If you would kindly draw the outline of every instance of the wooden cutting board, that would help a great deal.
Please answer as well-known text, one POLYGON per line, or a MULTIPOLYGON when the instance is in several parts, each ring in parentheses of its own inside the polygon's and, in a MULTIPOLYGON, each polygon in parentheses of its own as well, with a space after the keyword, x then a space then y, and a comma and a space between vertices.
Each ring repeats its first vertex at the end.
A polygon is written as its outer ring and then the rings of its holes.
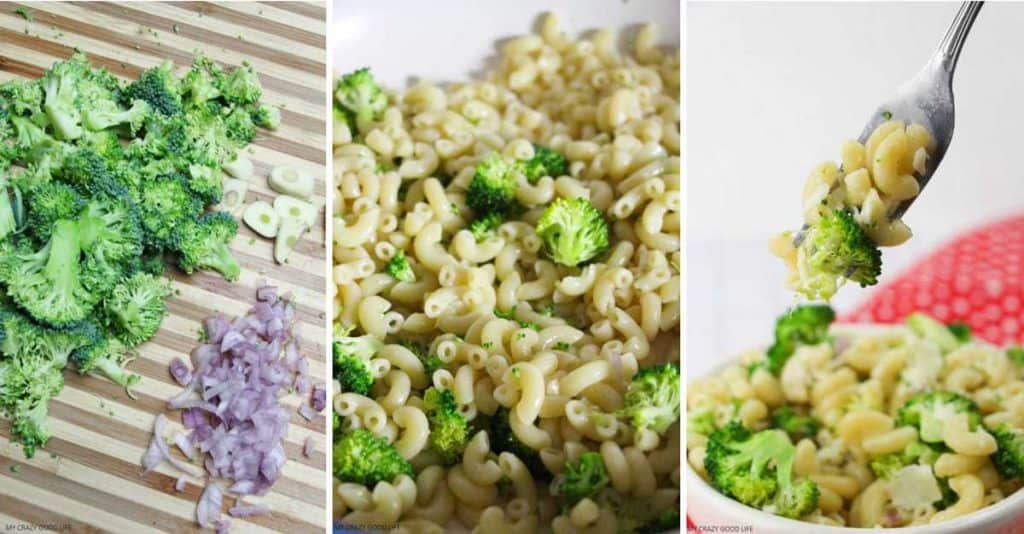
MULTIPOLYGON (((243 225, 231 248, 244 270, 235 284, 204 272, 189 277, 171 267, 167 270, 178 293, 168 303, 170 314, 153 340, 139 348, 139 357, 128 368, 142 376, 133 401, 114 383, 65 371, 67 386, 50 405, 51 441, 29 461, 11 439, 9 423, 0 419, 0 531, 26 531, 29 525, 46 525, 65 532, 183 532, 195 530, 195 506, 206 481, 190 478, 184 493, 172 488, 179 473, 166 463, 143 478, 139 462, 150 440, 155 415, 165 410, 166 400, 180 389, 168 373, 168 364, 175 355, 185 358, 196 345, 201 319, 219 312, 233 317, 245 313, 255 300, 255 288, 264 279, 295 296, 298 322, 295 329, 315 381, 325 381, 325 275, 324 221, 322 214, 318 224, 300 240, 287 265, 277 265, 272 258, 273 245, 243 225)), ((37 77, 55 61, 68 58, 77 47, 94 62, 125 78, 136 78, 141 71, 170 58, 184 71, 199 48, 220 64, 235 66, 248 59, 262 78, 264 102, 282 106, 282 126, 275 132, 260 131, 249 153, 256 169, 246 201, 274 198, 265 181, 273 165, 288 164, 317 178, 315 203, 324 206, 325 148, 325 5, 321 3, 34 3, 0 3, 0 82, 17 77, 37 77), (31 22, 15 12, 20 7, 31 13, 31 22)), ((271 515, 231 521, 233 532, 324 532, 326 516, 326 418, 322 415, 309 422, 294 413, 285 446, 289 459, 270 495, 250 501, 268 503, 271 515), (310 459, 302 455, 305 437, 312 435, 318 446, 310 459)), ((294 411, 301 399, 291 394, 285 402, 294 411)), ((167 412, 174 428, 179 428, 179 412, 167 412)), ((225 495, 226 510, 235 500, 225 495)))

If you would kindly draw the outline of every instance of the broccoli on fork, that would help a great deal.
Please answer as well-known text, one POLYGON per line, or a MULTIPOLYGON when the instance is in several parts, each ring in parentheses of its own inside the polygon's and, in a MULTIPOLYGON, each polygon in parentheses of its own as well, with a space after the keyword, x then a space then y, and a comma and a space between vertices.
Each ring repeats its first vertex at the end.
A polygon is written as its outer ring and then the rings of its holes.
POLYGON ((834 210, 825 214, 806 231, 798 253, 798 267, 801 277, 801 284, 798 290, 811 299, 819 298, 827 300, 837 291, 840 279, 848 279, 866 287, 876 284, 881 271, 881 254, 876 244, 867 235, 848 210, 834 210))

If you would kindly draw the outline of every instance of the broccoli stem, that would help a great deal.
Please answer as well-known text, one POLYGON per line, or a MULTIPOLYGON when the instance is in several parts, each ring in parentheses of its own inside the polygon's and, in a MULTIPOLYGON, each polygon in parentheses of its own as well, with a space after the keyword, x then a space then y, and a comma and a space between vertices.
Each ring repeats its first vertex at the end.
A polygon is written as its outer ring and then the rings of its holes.
POLYGON ((106 356, 96 359, 92 366, 110 380, 126 388, 129 388, 137 383, 141 378, 139 375, 129 372, 121 366, 121 362, 110 356, 106 356))

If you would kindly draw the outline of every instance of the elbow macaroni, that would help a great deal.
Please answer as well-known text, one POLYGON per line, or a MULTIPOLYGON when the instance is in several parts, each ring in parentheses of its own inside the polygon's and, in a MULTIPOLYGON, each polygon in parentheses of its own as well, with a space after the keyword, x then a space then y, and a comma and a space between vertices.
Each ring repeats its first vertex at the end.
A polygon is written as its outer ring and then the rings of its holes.
POLYGON ((617 56, 610 31, 577 41, 568 37, 553 14, 546 16, 539 34, 515 38, 504 46, 502 64, 483 80, 445 86, 423 82, 399 95, 388 94, 388 108, 378 117, 360 117, 354 125, 335 119, 333 215, 333 321, 346 336, 370 335, 384 344, 368 361, 375 381, 367 396, 343 390, 336 379, 333 405, 341 420, 337 434, 365 428, 388 441, 414 468, 415 476, 380 482, 370 487, 335 479, 334 518, 342 523, 401 532, 444 532, 456 521, 472 532, 532 533, 550 525, 556 532, 616 532, 620 526, 612 508, 615 499, 636 499, 649 516, 679 508, 680 424, 672 425, 662 436, 649 429, 637 432, 619 415, 629 379, 643 366, 679 361, 682 199, 680 159, 679 56, 656 47, 651 26, 638 33, 630 57, 617 56), (538 146, 545 146, 567 157, 567 172, 530 181, 519 176, 515 197, 524 210, 481 239, 469 230, 474 216, 465 198, 478 161, 494 152, 507 160, 529 160, 538 146), (582 268, 569 268, 550 261, 533 226, 545 206, 558 198, 588 198, 605 216, 612 231, 611 250, 582 268), (428 388, 447 389, 474 431, 459 456, 447 467, 430 445, 431 421, 423 399, 428 388), (566 463, 589 451, 600 453, 611 479, 607 493, 563 509, 564 498, 546 480, 563 475, 566 463), (538 452, 535 457, 518 456, 497 440, 488 422, 502 410, 513 438, 538 452), (384 269, 401 252, 409 262, 415 280, 395 280, 384 269))

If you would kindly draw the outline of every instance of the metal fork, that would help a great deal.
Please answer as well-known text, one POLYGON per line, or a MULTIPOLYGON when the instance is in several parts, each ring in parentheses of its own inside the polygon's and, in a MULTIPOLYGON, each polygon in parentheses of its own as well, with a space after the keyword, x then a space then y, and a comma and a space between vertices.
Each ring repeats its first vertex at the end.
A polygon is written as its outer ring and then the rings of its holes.
MULTIPOLYGON (((916 122, 929 130, 936 142, 935 150, 928 158, 925 171, 918 181, 922 190, 928 183, 944 156, 950 144, 954 128, 954 101, 952 87, 953 74, 968 33, 984 2, 978 1, 967 1, 962 4, 936 51, 921 71, 897 90, 895 95, 876 109, 860 135, 859 142, 864 145, 876 127, 887 120, 896 119, 908 124, 916 122)), ((892 219, 900 218, 914 201, 915 197, 896 205, 888 215, 892 219)), ((795 236, 794 242, 797 246, 803 238, 807 225, 795 236)))

